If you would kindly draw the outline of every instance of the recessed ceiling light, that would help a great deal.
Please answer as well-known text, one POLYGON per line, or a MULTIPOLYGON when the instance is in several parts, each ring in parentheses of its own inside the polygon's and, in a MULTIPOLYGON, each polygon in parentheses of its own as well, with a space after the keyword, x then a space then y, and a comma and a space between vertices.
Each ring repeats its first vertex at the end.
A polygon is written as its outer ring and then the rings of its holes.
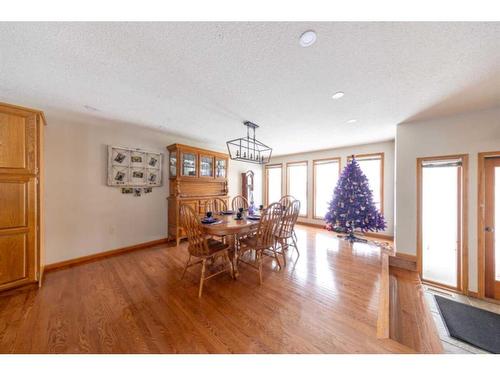
POLYGON ((345 95, 344 92, 338 91, 340 92, 337 92, 334 94, 332 96, 333 99, 339 99, 343 97, 345 95))
POLYGON ((354 119, 351 119, 346 122, 348 124, 352 124, 356 122, 358 120, 354 119))
POLYGON ((92 112, 96 112, 99 111, 97 108, 87 105, 82 106, 87 110, 92 112))
POLYGON ((312 30, 306 30, 300 37, 300 45, 303 47, 308 47, 315 43, 317 36, 316 32, 312 30))

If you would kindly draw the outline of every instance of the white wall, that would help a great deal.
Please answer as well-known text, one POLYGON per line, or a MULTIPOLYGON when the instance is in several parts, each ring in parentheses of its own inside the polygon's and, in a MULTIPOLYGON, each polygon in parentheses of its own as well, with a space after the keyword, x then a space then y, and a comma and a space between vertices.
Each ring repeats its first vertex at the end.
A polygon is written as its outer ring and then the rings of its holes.
MULTIPOLYGON (((168 183, 165 179, 167 170, 164 166, 163 187, 154 188, 152 193, 137 197, 121 194, 121 189, 106 186, 107 154, 107 145, 120 145, 147 149, 162 152, 167 157, 166 146, 173 143, 182 143, 224 152, 224 144, 213 147, 142 127, 120 123, 99 120, 84 122, 80 120, 53 117, 49 115, 45 141, 46 163, 45 179, 46 263, 48 264, 109 250, 133 245, 166 237, 168 183)), ((259 179, 261 178, 261 167, 239 162, 229 162, 229 196, 240 194, 241 184, 240 173, 252 168, 259 179)), ((261 202, 260 183, 259 188, 255 193, 256 202, 261 202)))
MULTIPOLYGON (((384 152, 384 216, 387 222, 387 230, 381 233, 389 235, 393 235, 394 219, 394 161, 395 145, 393 140, 387 142, 375 143, 327 150, 289 155, 277 156, 272 158, 271 164, 279 163, 283 163, 283 183, 286 184, 286 163, 289 162, 308 160, 308 218, 299 218, 299 221, 316 224, 325 224, 322 220, 313 219, 313 214, 312 210, 313 206, 313 160, 334 157, 341 157, 341 169, 345 167, 348 157, 355 154, 377 153, 384 152)), ((283 185, 283 189, 286 190, 285 185, 283 185)))
POLYGON ((490 110, 475 112, 418 122, 400 124, 397 128, 396 147, 396 239, 396 248, 398 252, 416 254, 416 159, 420 157, 438 156, 456 154, 469 154, 469 200, 468 204, 469 220, 469 289, 477 292, 477 154, 480 152, 500 150, 500 108, 490 110))

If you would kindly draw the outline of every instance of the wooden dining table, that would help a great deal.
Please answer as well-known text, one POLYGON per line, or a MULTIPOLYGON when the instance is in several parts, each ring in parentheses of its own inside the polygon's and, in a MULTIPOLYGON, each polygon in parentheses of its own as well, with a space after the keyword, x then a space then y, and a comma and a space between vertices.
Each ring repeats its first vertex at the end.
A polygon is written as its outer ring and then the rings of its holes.
POLYGON ((247 214, 243 213, 242 219, 237 220, 235 214, 227 215, 213 215, 219 222, 211 224, 201 224, 205 234, 219 236, 224 236, 231 249, 230 257, 233 263, 234 274, 237 278, 239 274, 238 269, 238 255, 236 249, 236 245, 238 237, 256 230, 259 224, 259 220, 252 220, 247 218, 247 214))

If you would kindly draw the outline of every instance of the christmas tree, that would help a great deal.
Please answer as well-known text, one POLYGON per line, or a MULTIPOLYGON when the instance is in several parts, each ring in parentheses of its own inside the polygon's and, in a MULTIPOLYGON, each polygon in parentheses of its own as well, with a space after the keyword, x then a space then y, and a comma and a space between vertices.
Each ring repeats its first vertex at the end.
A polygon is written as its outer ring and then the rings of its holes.
POLYGON ((373 202, 373 195, 367 178, 361 170, 356 160, 353 156, 351 160, 344 169, 339 179, 335 189, 333 198, 329 205, 328 211, 325 217, 327 225, 327 229, 343 233, 346 233, 346 239, 352 241, 364 241, 354 236, 354 231, 359 230, 364 233, 370 231, 377 231, 386 229, 386 221, 373 202))

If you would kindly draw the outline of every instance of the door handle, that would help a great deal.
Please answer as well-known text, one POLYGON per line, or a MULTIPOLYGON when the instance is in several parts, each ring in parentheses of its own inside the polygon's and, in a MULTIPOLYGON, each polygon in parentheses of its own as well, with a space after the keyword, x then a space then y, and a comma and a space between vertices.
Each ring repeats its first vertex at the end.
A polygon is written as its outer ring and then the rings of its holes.
POLYGON ((493 231, 494 233, 494 228, 492 227, 487 226, 486 228, 485 226, 485 231, 488 232, 492 233, 493 231))

